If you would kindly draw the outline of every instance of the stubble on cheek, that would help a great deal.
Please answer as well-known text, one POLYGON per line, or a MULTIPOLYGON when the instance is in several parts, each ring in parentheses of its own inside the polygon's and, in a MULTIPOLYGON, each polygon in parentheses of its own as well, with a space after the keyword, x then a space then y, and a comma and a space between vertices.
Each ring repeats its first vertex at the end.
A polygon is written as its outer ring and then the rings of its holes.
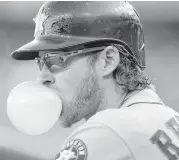
POLYGON ((71 127, 72 123, 71 122, 73 121, 74 117, 72 111, 73 106, 68 103, 65 103, 63 100, 62 112, 59 118, 60 122, 60 123, 62 126, 63 127, 68 128, 66 127, 71 127))
POLYGON ((100 99, 100 95, 99 86, 96 78, 95 75, 93 75, 89 74, 88 76, 84 78, 77 89, 76 94, 71 101, 65 101, 66 103, 64 104, 63 113, 60 118, 61 119, 61 123, 63 127, 69 127, 73 124, 79 121, 84 118, 88 117, 89 115, 92 116, 97 110, 99 105, 100 99))
MULTIPOLYGON (((68 82, 73 89, 71 91, 69 86, 67 86, 66 90, 64 89, 65 92, 63 94, 61 98, 62 100, 62 113, 60 117, 59 118, 61 122, 60 122, 63 127, 69 127, 73 124, 79 121, 84 118, 88 115, 94 113, 97 109, 97 107, 99 99, 99 87, 97 79, 97 77, 94 72, 92 68, 86 68, 88 69, 81 73, 85 73, 84 74, 83 78, 80 76, 77 76, 74 82, 72 78, 69 79, 72 80, 72 83, 76 82, 75 85, 71 85, 70 81, 68 81, 68 82)), ((65 83, 66 86, 67 82, 67 80, 65 83)))

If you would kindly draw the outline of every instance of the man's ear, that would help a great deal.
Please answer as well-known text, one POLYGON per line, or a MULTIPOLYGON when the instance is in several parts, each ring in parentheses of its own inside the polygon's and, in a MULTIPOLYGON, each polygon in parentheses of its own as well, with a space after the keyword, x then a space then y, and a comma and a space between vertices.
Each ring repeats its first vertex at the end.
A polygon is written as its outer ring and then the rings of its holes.
POLYGON ((112 74, 113 72, 117 67, 120 61, 120 58, 119 53, 116 47, 110 46, 109 46, 105 48, 102 52, 104 60, 103 67, 103 76, 106 76, 112 74))

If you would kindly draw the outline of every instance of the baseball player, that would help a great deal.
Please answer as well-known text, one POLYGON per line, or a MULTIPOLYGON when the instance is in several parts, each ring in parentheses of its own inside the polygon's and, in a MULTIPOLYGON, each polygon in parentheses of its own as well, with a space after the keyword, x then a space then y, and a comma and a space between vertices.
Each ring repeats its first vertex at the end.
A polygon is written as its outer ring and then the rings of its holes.
POLYGON ((36 26, 34 35, 35 39, 12 53, 12 57, 19 60, 28 60, 37 59, 38 64, 41 71, 38 80, 44 85, 51 88, 58 94, 62 101, 63 105, 62 112, 59 118, 61 123, 65 127, 69 127, 82 119, 86 119, 86 123, 75 130, 67 139, 53 160, 179 160, 179 114, 164 104, 155 91, 149 79, 144 75, 145 63, 145 50, 143 30, 138 14, 134 8, 127 2, 112 1, 100 2, 82 2, 54 1, 52 2, 46 2, 40 9, 35 19, 36 26))

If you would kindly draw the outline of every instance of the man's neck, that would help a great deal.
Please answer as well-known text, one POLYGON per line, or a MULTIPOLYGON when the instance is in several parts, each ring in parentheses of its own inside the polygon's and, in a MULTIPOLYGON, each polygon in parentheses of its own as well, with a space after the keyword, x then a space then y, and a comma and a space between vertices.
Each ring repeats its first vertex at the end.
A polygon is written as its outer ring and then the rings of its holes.
POLYGON ((98 111, 106 110, 107 109, 111 109, 120 108, 120 107, 122 104, 127 94, 127 93, 123 91, 123 90, 120 86, 116 84, 117 85, 112 86, 111 84, 110 87, 107 88, 107 86, 103 93, 103 98, 102 103, 101 103, 99 108, 98 111))

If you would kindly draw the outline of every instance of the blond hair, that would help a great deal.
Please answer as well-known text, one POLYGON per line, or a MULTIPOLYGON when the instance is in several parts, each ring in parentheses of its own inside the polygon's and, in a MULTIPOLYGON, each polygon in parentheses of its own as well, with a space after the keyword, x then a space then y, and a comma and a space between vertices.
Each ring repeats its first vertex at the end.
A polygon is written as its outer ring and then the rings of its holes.
POLYGON ((132 54, 127 51, 129 50, 124 49, 123 46, 113 45, 112 46, 116 48, 117 48, 118 51, 120 56, 120 61, 116 69, 114 70, 113 75, 119 85, 122 86, 124 91, 128 92, 138 89, 136 90, 141 89, 150 88, 151 84, 151 80, 147 77, 145 76, 143 71, 139 64, 137 59, 135 57, 129 56, 132 54), (122 48, 122 49, 120 48, 121 46, 122 48))

